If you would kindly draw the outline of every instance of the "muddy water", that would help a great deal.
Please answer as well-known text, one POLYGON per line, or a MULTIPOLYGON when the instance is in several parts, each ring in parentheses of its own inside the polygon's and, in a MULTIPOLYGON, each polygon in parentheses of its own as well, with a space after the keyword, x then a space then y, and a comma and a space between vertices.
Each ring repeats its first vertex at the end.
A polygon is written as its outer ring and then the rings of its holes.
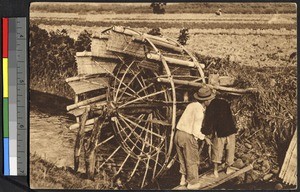
POLYGON ((42 157, 44 159, 51 162, 55 163, 58 167, 67 166, 73 166, 73 146, 75 136, 75 132, 70 132, 67 127, 75 121, 70 116, 66 115, 63 105, 67 105, 71 102, 63 98, 62 98, 39 92, 32 91, 30 97, 31 95, 30 116, 30 153, 34 154, 35 153, 42 157))

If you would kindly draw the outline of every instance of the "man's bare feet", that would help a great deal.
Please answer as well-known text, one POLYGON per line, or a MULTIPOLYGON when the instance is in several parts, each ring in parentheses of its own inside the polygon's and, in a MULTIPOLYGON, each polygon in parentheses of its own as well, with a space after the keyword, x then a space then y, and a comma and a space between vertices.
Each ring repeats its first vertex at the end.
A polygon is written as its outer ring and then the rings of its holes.
POLYGON ((214 170, 214 175, 217 179, 219 177, 218 170, 214 170))
POLYGON ((187 185, 187 181, 186 180, 185 175, 183 175, 181 176, 180 185, 183 186, 187 185))
POLYGON ((236 169, 230 168, 232 167, 227 167, 226 172, 226 174, 230 174, 236 171, 234 170, 236 169))

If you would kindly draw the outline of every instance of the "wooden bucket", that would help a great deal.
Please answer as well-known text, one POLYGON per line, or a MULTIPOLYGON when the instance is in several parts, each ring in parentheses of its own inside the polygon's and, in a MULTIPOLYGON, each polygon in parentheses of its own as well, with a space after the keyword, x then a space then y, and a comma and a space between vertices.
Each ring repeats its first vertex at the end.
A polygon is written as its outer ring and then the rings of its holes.
POLYGON ((77 52, 76 55, 77 67, 78 73, 79 75, 84 74, 84 75, 89 74, 96 74, 100 73, 104 74, 108 74, 109 72, 113 72, 113 71, 115 67, 119 60, 106 58, 96 57, 92 56, 92 53, 90 52, 77 52))
POLYGON ((112 52, 107 50, 107 46, 108 36, 102 35, 104 36, 96 37, 96 36, 92 38, 91 48, 92 56, 94 56, 104 58, 110 58, 117 59, 117 56, 112 52))
POLYGON ((129 34, 122 33, 114 30, 113 29, 110 33, 109 40, 108 38, 107 45, 107 50, 115 52, 129 55, 134 56, 140 58, 144 58, 148 49, 146 45, 142 42, 136 41, 134 41, 134 36, 129 34))

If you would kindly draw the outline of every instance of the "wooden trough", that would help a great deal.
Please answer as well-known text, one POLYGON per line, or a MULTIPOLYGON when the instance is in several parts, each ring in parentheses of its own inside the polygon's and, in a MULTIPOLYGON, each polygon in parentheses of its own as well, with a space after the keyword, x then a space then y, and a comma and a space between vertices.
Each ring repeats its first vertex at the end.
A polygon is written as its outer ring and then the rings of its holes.
POLYGON ((83 146, 85 146, 84 155, 86 163, 86 170, 88 177, 93 177, 97 172, 107 170, 106 162, 114 160, 117 165, 117 170, 111 178, 118 178, 124 171, 125 167, 130 167, 129 175, 126 182, 138 186, 135 188, 142 188, 160 176, 168 167, 174 156, 173 149, 173 141, 178 109, 184 109, 189 102, 186 98, 191 98, 194 91, 199 88, 206 85, 221 91, 225 91, 234 94, 242 94, 254 91, 250 89, 236 89, 228 86, 230 81, 217 78, 213 84, 207 84, 208 77, 204 73, 205 65, 198 62, 194 54, 175 41, 169 38, 141 33, 127 27, 113 27, 102 31, 101 36, 92 38, 91 52, 76 53, 78 76, 69 78, 66 80, 75 92, 75 103, 67 107, 68 112, 76 116, 77 122, 70 126, 70 130, 78 130, 74 152, 74 168, 78 169, 80 156, 83 146), (101 164, 96 163, 96 154, 101 154, 105 160, 101 164), (130 181, 139 175, 135 182, 130 181))

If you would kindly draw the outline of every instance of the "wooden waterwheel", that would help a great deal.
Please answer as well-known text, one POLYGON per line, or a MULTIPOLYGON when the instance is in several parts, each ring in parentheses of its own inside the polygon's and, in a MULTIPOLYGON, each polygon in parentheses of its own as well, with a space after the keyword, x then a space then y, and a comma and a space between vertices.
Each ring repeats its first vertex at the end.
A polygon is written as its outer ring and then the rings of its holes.
MULTIPOLYGON (((140 33, 132 29, 123 27, 113 27, 103 31, 99 37, 93 38, 91 52, 77 53, 78 76, 66 80, 76 93, 75 104, 68 106, 67 110, 76 116, 78 122, 69 128, 78 130, 74 153, 75 171, 81 166, 79 162, 81 149, 85 151, 84 155, 86 170, 89 177, 93 177, 104 170, 109 170, 111 178, 126 177, 125 183, 130 183, 135 188, 142 188, 151 181, 153 181, 168 169, 174 161, 173 138, 176 125, 179 115, 189 101, 189 96, 196 89, 207 83, 203 70, 205 65, 198 63, 197 59, 184 47, 172 39, 140 33)), ((224 91, 228 89, 219 85, 208 85, 224 91)), ((237 93, 241 90, 233 90, 237 93)))

